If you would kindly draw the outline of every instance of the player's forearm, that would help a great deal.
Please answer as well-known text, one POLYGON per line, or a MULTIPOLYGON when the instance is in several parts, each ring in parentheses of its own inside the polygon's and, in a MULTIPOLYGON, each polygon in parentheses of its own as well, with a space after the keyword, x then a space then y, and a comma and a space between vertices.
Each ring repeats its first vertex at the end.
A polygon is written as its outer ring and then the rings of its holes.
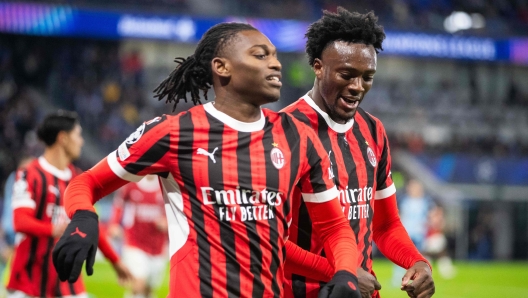
POLYGON ((343 270, 356 274, 358 254, 355 236, 347 221, 343 215, 338 198, 322 203, 305 203, 310 214, 314 228, 321 238, 321 240, 324 244, 324 249, 328 256, 329 262, 333 265, 335 272, 343 270))
POLYGON ((103 235, 105 234, 100 232, 99 234, 99 238, 98 247, 107 260, 108 260, 113 264, 117 263, 119 261, 119 257, 117 253, 113 248, 111 245, 110 241, 103 235))
POLYGON ((34 210, 30 208, 18 208, 14 210, 13 218, 14 230, 17 232, 36 237, 52 237, 53 226, 51 222, 45 222, 37 219, 34 215, 34 210))
POLYGON ((385 255, 390 260, 396 264, 406 269, 410 268, 414 264, 419 261, 424 261, 429 264, 428 262, 418 250, 410 238, 407 232, 401 222, 398 212, 395 195, 388 198, 380 200, 376 200, 375 204, 375 212, 373 220, 373 238, 381 253, 385 255))
POLYGON ((85 210, 94 211, 93 204, 103 197, 113 192, 128 182, 124 180, 113 173, 108 164, 105 158, 92 168, 73 179, 68 186, 65 193, 65 208, 70 219, 77 210, 85 210))
POLYGON ((285 270, 287 273, 291 273, 307 277, 314 280, 327 282, 333 277, 334 269, 330 264, 327 259, 321 256, 305 250, 288 240, 285 245, 286 247, 286 255, 285 270))

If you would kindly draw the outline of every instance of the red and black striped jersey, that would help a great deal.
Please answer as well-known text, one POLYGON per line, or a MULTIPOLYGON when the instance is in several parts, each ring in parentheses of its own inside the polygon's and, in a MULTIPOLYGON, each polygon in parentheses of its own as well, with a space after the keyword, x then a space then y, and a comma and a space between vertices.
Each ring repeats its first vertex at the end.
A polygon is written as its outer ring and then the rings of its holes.
MULTIPOLYGON (((11 290, 18 290, 32 297, 60 297, 80 294, 86 292, 81 277, 76 283, 60 282, 52 261, 52 250, 56 241, 51 235, 52 225, 62 222, 69 222, 63 206, 63 195, 67 185, 76 173, 75 168, 71 165, 64 170, 60 170, 48 163, 43 156, 33 161, 24 169, 18 171, 16 181, 13 187, 12 207, 15 212, 21 208, 34 209, 34 216, 38 222, 38 232, 36 225, 34 231, 29 231, 25 234, 17 233, 17 237, 14 255, 12 260, 10 277, 7 288, 11 290)), ((17 220, 24 220, 14 215, 15 227, 17 226, 17 220)))
MULTIPOLYGON (((310 126, 317 134, 330 158, 331 164, 330 178, 334 179, 339 192, 339 197, 345 217, 349 220, 352 228, 356 236, 359 253, 358 266, 372 273, 372 222, 374 211, 374 200, 387 198, 396 192, 390 173, 391 169, 391 161, 388 141, 384 127, 378 119, 358 108, 353 119, 345 124, 340 124, 333 121, 328 114, 321 110, 309 96, 305 96, 282 110, 310 126)), ((311 252, 324 255, 323 244, 313 232, 312 223, 306 211, 306 207, 298 192, 292 199, 292 207, 300 210, 294 214, 290 230, 290 241, 311 252)), ((294 275, 286 277, 292 280, 292 288, 296 297, 316 297, 320 287, 319 282, 308 280, 304 276, 294 275)))
POLYGON ((330 163, 325 150, 315 134, 310 128, 286 114, 263 109, 260 120, 252 123, 240 122, 217 110, 212 102, 189 109, 177 115, 157 117, 143 124, 114 152, 107 157, 108 164, 116 175, 128 181, 138 181, 143 175, 156 173, 160 176, 169 226, 171 264, 169 297, 282 297, 284 247, 291 218, 290 198, 294 185, 298 185, 306 202, 322 203, 337 198, 337 191, 329 174, 330 163))

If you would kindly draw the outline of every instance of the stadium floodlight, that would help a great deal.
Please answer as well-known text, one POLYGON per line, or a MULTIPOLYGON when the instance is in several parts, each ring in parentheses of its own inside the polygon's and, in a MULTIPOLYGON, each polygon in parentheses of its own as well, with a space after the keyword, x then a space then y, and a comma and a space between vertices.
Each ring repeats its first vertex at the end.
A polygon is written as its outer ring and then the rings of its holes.
POLYGON ((444 26, 445 30, 451 33, 454 33, 461 30, 466 30, 471 28, 476 29, 485 28, 485 20, 482 14, 476 13, 469 14, 465 12, 459 11, 455 11, 449 15, 444 21, 444 26))

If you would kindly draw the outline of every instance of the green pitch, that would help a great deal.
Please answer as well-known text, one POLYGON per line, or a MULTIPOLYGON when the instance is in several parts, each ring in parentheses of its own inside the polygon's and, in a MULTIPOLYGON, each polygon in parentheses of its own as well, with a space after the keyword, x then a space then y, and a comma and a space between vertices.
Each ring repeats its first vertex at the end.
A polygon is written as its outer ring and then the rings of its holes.
MULTIPOLYGON (((528 297, 528 262, 511 263, 491 262, 455 262, 457 274, 455 278, 448 280, 444 280, 437 274, 433 274, 437 290, 434 297, 443 298, 467 298, 528 297)), ((84 278, 88 292, 92 298, 111 298, 123 297, 124 289, 117 285, 115 274, 107 262, 96 262, 93 276, 84 278)), ((379 280, 383 287, 381 291, 382 298, 403 298, 408 296, 397 288, 391 286, 392 270, 392 265, 385 260, 375 259, 374 264, 379 280)), ((168 270, 164 283, 158 294, 158 298, 165 298, 168 291, 168 270)))

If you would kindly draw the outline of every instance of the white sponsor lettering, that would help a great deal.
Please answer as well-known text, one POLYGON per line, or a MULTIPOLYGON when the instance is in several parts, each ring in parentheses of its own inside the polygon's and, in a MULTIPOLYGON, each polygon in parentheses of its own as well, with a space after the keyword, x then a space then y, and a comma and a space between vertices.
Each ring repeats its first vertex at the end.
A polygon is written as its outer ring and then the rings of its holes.
POLYGON ((211 187, 201 187, 201 191, 202 201, 204 205, 217 205, 218 209, 218 214, 221 221, 232 221, 234 220, 245 221, 266 220, 275 217, 273 209, 281 205, 283 201, 284 194, 281 192, 270 191, 265 188, 259 191, 255 190, 242 189, 238 186, 236 189, 224 190, 216 190, 211 187))
POLYGON ((342 210, 348 220, 354 220, 358 219, 367 218, 369 217, 369 213, 370 205, 366 204, 364 205, 353 205, 348 207, 348 210, 346 210, 346 207, 342 207, 342 210))

